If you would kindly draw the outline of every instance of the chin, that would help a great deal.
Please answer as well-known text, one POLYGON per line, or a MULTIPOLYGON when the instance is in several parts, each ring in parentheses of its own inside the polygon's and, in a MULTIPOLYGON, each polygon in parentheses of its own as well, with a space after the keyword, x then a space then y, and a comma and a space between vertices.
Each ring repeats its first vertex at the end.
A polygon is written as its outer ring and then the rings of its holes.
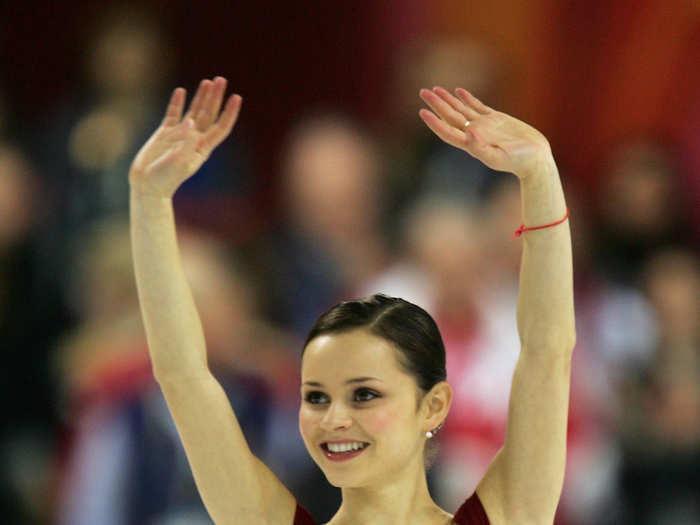
POLYGON ((324 474, 328 482, 333 486, 339 488, 358 488, 367 485, 367 483, 360 479, 360 473, 346 473, 340 474, 336 472, 328 472, 324 470, 324 474))
POLYGON ((339 488, 355 488, 367 485, 367 465, 346 465, 329 463, 323 456, 318 458, 313 458, 315 463, 323 473, 328 482, 333 486, 339 488))

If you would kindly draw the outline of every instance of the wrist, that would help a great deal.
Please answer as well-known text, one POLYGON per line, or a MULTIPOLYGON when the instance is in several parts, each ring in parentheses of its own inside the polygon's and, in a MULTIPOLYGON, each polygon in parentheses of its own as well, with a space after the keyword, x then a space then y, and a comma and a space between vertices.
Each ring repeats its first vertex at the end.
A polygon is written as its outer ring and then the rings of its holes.
POLYGON ((567 212, 567 208, 561 180, 555 163, 551 155, 542 157, 539 169, 531 172, 521 180, 522 224, 526 227, 532 227, 554 223, 564 217, 567 212))
POLYGON ((553 175, 559 176, 551 149, 546 142, 537 152, 533 154, 533 160, 525 167, 516 173, 521 183, 536 184, 544 180, 550 180, 553 175))
POLYGON ((163 195, 152 188, 137 184, 132 183, 130 186, 130 196, 132 200, 153 201, 159 201, 172 202, 172 196, 163 195))

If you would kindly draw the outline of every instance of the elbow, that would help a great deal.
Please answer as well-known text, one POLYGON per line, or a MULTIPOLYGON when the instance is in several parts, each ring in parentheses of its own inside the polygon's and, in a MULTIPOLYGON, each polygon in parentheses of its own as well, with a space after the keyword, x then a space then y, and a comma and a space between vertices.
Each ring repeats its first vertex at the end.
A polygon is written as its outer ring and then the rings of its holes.
POLYGON ((557 351, 570 352, 574 349, 576 342, 576 334, 575 317, 567 316, 557 319, 538 317, 518 318, 518 331, 520 338, 522 348, 543 349, 557 351))
POLYGON ((529 350, 530 352, 543 353, 550 355, 572 355, 576 342, 576 334, 575 330, 542 330, 538 331, 531 331, 527 337, 521 337, 521 346, 523 350, 529 350))

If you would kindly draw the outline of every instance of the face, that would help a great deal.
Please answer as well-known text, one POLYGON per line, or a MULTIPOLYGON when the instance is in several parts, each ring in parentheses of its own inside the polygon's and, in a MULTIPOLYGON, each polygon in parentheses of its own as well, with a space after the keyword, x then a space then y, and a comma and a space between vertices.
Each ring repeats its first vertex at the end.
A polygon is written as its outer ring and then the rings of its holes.
POLYGON ((301 140, 290 157, 289 166, 289 201, 297 221, 317 235, 328 237, 332 241, 341 241, 373 230, 378 210, 378 197, 375 160, 367 146, 358 138, 338 124, 313 131, 301 140))
POLYGON ((423 469, 423 449, 425 441, 425 431, 438 425, 441 415, 437 414, 431 419, 427 417, 429 404, 423 399, 418 409, 417 404, 420 395, 414 378, 399 367, 398 351, 391 343, 362 329, 323 335, 312 340, 305 350, 302 366, 301 406, 299 416, 300 431, 308 450, 331 484, 340 487, 356 487, 384 483, 411 467, 423 469), (344 448, 351 443, 363 444, 364 448, 355 452, 333 454, 330 449, 339 446, 344 448))

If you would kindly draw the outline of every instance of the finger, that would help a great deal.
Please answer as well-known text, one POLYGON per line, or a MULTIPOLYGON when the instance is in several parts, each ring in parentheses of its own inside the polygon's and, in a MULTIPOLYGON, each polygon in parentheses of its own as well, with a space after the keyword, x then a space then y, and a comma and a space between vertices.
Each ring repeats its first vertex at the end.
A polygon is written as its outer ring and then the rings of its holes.
POLYGON ((184 118, 194 118, 198 113, 207 94, 209 90, 211 85, 211 80, 205 79, 201 81, 196 93, 192 101, 191 101, 189 109, 184 118))
POLYGON ((213 85, 204 101, 200 110, 200 114, 196 118, 199 131, 206 131, 211 125, 218 115, 226 88, 226 79, 222 77, 216 77, 213 82, 213 85))
POLYGON ((209 80, 209 86, 201 102, 197 112, 193 112, 192 116, 195 122, 197 131, 205 131, 207 120, 209 120, 208 112, 208 108, 214 95, 214 84, 209 80))
POLYGON ((476 118, 480 114, 473 109, 467 106, 460 100, 443 88, 439 86, 433 87, 433 92, 435 93, 452 107, 456 111, 465 116, 466 120, 470 121, 476 118))
POLYGON ((462 88, 458 88, 454 91, 460 99, 469 107, 481 114, 486 114, 491 113, 492 109, 488 107, 466 90, 462 88))
POLYGON ((456 128, 461 129, 465 126, 465 122, 469 119, 464 115, 455 110, 447 103, 437 95, 431 91, 423 88, 420 92, 421 97, 441 119, 456 128))
POLYGON ((229 135, 238 117, 242 104, 242 97, 234 93, 228 100, 220 116, 215 125, 208 130, 200 142, 197 150, 207 155, 229 135))
POLYGON ((445 142, 453 146, 463 149, 465 149, 470 139, 466 133, 457 129, 438 117, 430 111, 425 109, 420 109, 419 115, 429 128, 441 139, 445 142))
POLYGON ((164 118, 161 125, 165 127, 175 126, 179 123, 181 118, 186 94, 186 89, 178 87, 174 91, 172 95, 164 118))

